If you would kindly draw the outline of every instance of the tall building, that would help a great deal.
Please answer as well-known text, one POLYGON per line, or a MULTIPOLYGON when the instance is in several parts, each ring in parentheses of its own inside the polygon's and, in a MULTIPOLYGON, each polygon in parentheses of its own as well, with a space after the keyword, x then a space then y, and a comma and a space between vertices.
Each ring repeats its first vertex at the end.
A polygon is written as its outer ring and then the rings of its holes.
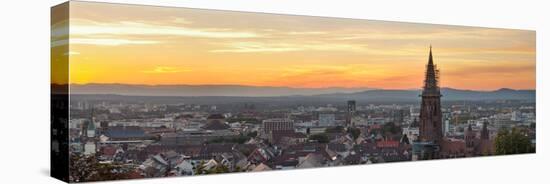
MULTIPOLYGON (((473 150, 475 142, 474 142, 476 138, 476 134, 473 130, 471 124, 468 124, 468 126, 466 130, 464 132, 464 138, 466 146, 467 149, 469 149, 473 150)), ((472 151, 466 150, 470 152, 474 152, 472 151)))
POLYGON ((330 113, 323 113, 318 115, 319 122, 319 126, 327 127, 329 126, 333 126, 335 123, 336 119, 334 114, 330 113))
POLYGON ((489 122, 485 121, 483 123, 482 129, 480 133, 480 138, 483 140, 489 140, 489 133, 488 129, 487 125, 488 127, 488 123, 489 122))
POLYGON ((419 126, 419 135, 416 141, 413 142, 412 149, 412 160, 424 160, 438 158, 440 157, 441 144, 443 141, 442 116, 440 99, 441 97, 438 81, 439 77, 439 72, 433 62, 432 49, 430 45, 428 64, 426 66, 425 79, 422 94, 420 95, 422 99, 420 108, 419 119, 420 119, 419 126))
POLYGON ((263 131, 261 132, 264 136, 268 136, 273 132, 271 131, 284 130, 290 130, 294 131, 294 125, 292 121, 292 120, 284 118, 278 118, 274 119, 269 119, 263 120, 262 125, 262 127, 263 131))
POLYGON ((420 141, 429 142, 436 144, 440 143, 443 137, 442 132, 442 116, 440 99, 442 95, 440 94, 440 90, 438 82, 439 78, 439 71, 436 66, 433 62, 432 49, 430 45, 429 58, 428 63, 426 66, 426 70, 424 84, 422 94, 420 95, 422 99, 420 111, 420 124, 419 128, 420 132, 419 139, 420 141))
MULTIPOLYGON (((423 89, 421 96, 422 100, 420 110, 419 137, 412 145, 412 160, 423 160, 441 158, 450 158, 470 156, 489 155, 494 154, 494 143, 489 137, 489 131, 487 128, 487 123, 484 124, 478 139, 470 123, 464 131, 464 140, 459 140, 449 139, 443 136, 442 121, 443 119, 441 109, 441 105, 440 101, 441 97, 438 81, 439 72, 433 62, 432 50, 430 45, 429 60, 427 66, 423 89)), ((445 125, 448 126, 448 120, 445 125)), ((446 131, 449 131, 446 126, 446 131)))
POLYGON ((94 122, 93 121, 89 123, 86 129, 87 133, 88 134, 86 134, 88 138, 94 138, 96 135, 96 127, 94 122))
POLYGON ((346 126, 354 126, 350 123, 352 123, 352 119, 355 114, 356 110, 356 101, 352 100, 348 100, 350 101, 347 101, 347 107, 346 122, 346 126))
POLYGON ((445 119, 445 123, 444 126, 445 124, 444 129, 444 135, 447 135, 449 133, 450 129, 450 119, 448 118, 445 119))

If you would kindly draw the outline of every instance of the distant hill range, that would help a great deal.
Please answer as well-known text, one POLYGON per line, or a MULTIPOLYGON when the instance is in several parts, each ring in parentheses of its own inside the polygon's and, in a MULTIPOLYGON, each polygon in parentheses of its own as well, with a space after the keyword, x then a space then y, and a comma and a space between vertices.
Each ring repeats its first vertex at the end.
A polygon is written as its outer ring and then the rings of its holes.
POLYGON ((117 84, 87 84, 83 85, 75 84, 71 84, 70 87, 71 93, 82 94, 113 94, 133 96, 232 96, 255 97, 281 96, 304 95, 314 95, 336 93, 351 93, 372 90, 372 88, 342 88, 338 87, 330 88, 295 88, 285 87, 255 86, 233 85, 139 85, 117 84))
MULTIPOLYGON (((203 102, 237 102, 241 101, 260 102, 280 102, 284 101, 288 102, 297 101, 339 102, 349 100, 380 102, 409 102, 420 101, 421 89, 405 90, 391 90, 367 88, 304 88, 270 87, 244 86, 234 85, 160 85, 156 86, 142 85, 108 84, 88 84, 84 85, 72 84, 70 87, 71 94, 77 94, 87 96, 86 98, 95 98, 90 96, 113 98, 128 98, 128 96, 139 96, 140 99, 149 98, 152 96, 167 100, 168 101, 178 99, 200 103, 203 102)), ((482 100, 522 100, 535 101, 536 97, 536 90, 517 90, 505 88, 493 91, 482 91, 464 90, 448 88, 442 88, 441 92, 443 96, 442 100, 446 101, 465 100, 477 101, 482 100)))
MULTIPOLYGON (((449 101, 450 100, 474 100, 472 101, 484 100, 535 100, 536 96, 536 90, 514 90, 505 88, 493 91, 482 91, 464 90, 449 88, 441 88, 442 99, 449 101)), ((392 99, 392 101, 407 101, 420 100, 419 95, 421 94, 421 90, 369 90, 367 91, 348 94, 330 94, 318 95, 327 98, 340 98, 360 100, 370 101, 374 101, 378 99, 392 99)))

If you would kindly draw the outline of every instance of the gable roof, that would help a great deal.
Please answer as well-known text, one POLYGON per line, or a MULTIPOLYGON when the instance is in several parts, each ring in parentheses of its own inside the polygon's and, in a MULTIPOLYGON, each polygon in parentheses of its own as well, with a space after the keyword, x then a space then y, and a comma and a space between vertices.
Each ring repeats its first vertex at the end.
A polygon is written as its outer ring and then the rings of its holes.
POLYGON ((323 166, 322 161, 323 163, 323 156, 319 154, 315 153, 309 153, 304 159, 304 160, 297 165, 297 168, 308 168, 319 167, 323 166))
POLYGON ((270 167, 262 163, 261 163, 258 165, 253 169, 252 170, 253 172, 262 171, 267 171, 272 170, 270 167))

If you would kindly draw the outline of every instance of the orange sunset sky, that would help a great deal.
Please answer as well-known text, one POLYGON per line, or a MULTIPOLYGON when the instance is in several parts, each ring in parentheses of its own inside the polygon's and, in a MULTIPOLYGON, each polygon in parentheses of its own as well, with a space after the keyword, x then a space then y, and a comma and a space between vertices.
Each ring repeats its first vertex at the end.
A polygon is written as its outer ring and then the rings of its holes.
POLYGON ((102 83, 147 84, 151 85, 168 84, 202 85, 207 84, 225 84, 321 88, 326 87, 363 87, 393 89, 421 88, 430 43, 433 47, 434 62, 441 70, 441 87, 480 90, 493 90, 501 88, 535 89, 535 31, 435 25, 362 20, 223 11, 110 4, 83 2, 71 2, 70 19, 52 24, 52 49, 61 48, 69 43, 69 52, 52 53, 52 57, 69 55, 69 79, 71 84, 102 83), (70 32, 63 31, 69 25, 70 32))

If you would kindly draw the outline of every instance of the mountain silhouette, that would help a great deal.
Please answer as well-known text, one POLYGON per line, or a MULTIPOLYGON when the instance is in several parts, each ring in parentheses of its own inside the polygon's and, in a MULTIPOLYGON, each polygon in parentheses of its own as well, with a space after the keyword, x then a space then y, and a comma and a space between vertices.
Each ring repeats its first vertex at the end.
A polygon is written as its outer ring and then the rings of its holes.
MULTIPOLYGON (((71 95, 84 96, 88 96, 85 98, 110 98, 130 100, 138 98, 142 100, 150 98, 167 102, 172 102, 183 100, 189 102, 204 103, 241 102, 263 102, 267 103, 284 102, 325 102, 329 103, 349 100, 353 100, 371 102, 415 102, 420 100, 421 89, 399 90, 376 89, 370 88, 302 88, 250 86, 232 85, 156 85, 158 86, 144 85, 110 84, 93 84, 79 85, 71 84, 70 89, 71 95)), ((470 100, 468 101, 497 100, 520 100, 535 101, 536 97, 536 90, 519 90, 504 88, 492 91, 483 91, 467 90, 448 88, 441 88, 442 101, 470 100)))

